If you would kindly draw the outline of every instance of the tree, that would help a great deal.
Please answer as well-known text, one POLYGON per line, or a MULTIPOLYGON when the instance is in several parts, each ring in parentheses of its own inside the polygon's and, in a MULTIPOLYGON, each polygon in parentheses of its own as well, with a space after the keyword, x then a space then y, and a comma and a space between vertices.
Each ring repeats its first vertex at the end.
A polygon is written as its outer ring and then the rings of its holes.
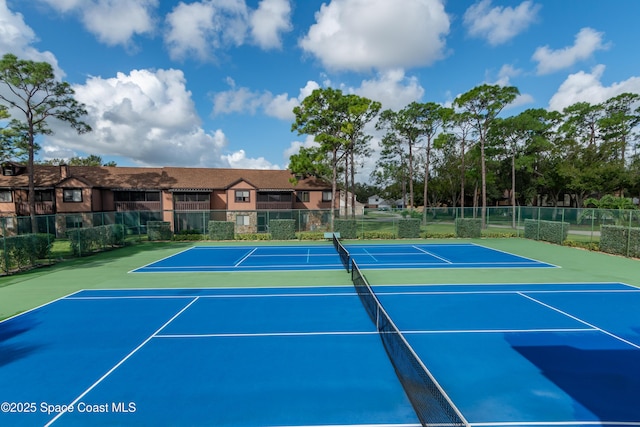
MULTIPOLYGON (((364 133, 364 127, 377 116, 381 108, 381 104, 366 98, 351 94, 343 98, 347 112, 342 129, 347 143, 345 157, 345 199, 351 194, 351 211, 352 217, 355 217, 355 201, 356 203, 355 188, 356 156, 363 157, 370 155, 371 150, 369 144, 372 136, 364 133)), ((349 204, 346 199, 345 201, 345 209, 349 204)))
POLYGON ((116 162, 112 161, 104 163, 101 157, 102 156, 94 155, 93 154, 86 157, 73 157, 67 160, 61 159, 56 158, 45 161, 40 162, 40 164, 51 165, 61 165, 66 164, 70 166, 109 166, 113 167, 117 166, 116 162))
POLYGON ((413 209, 414 203, 414 172, 415 150, 422 133, 420 122, 421 122, 421 104, 414 102, 398 112, 391 110, 386 110, 381 113, 380 118, 375 127, 379 130, 386 130, 386 134, 382 139, 387 141, 387 145, 391 143, 397 144, 397 150, 404 151, 403 146, 407 147, 408 153, 406 157, 408 168, 408 175, 407 179, 409 187, 409 207, 413 209))
POLYGON ((424 202, 423 215, 423 223, 426 224, 427 214, 428 186, 430 170, 431 154, 433 147, 433 141, 439 130, 448 120, 453 114, 453 109, 442 107, 441 105, 431 102, 420 105, 421 114, 420 115, 420 122, 422 134, 425 138, 425 164, 423 198, 424 202))
POLYGON ((37 150, 36 137, 40 135, 47 135, 53 133, 48 125, 48 120, 53 119, 67 123, 80 134, 91 131, 90 126, 80 120, 87 112, 82 105, 73 98, 74 92, 69 83, 56 81, 52 67, 49 63, 20 60, 13 54, 5 54, 0 61, 0 83, 6 87, 7 92, 0 91, 0 101, 7 107, 14 118, 11 126, 21 134, 25 136, 28 155, 28 201, 30 212, 32 231, 37 233, 37 226, 35 212, 34 156, 37 150), (23 116, 19 119, 15 118, 14 113, 23 116))
POLYGON ((481 174, 482 186, 482 200, 481 221, 484 228, 485 225, 486 212, 487 202, 487 177, 485 147, 488 132, 491 127, 503 108, 514 100, 519 95, 519 91, 516 87, 508 86, 504 87, 497 85, 487 85, 486 84, 477 87, 461 95, 454 100, 454 106, 465 112, 469 113, 468 117, 477 135, 480 149, 481 174))

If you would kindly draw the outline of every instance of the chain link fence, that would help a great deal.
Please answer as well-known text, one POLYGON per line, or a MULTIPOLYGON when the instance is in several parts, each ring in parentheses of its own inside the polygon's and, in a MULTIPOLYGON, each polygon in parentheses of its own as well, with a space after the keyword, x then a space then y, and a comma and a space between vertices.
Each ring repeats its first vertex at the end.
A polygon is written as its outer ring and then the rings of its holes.
MULTIPOLYGON (((146 211, 79 213, 35 216, 37 232, 46 235, 52 240, 63 241, 68 240, 68 232, 80 228, 117 224, 123 226, 126 243, 135 243, 147 239, 147 223, 151 221, 164 221, 170 223, 175 240, 206 240, 209 221, 225 221, 234 223, 236 239, 269 239, 269 225, 272 220, 290 219, 295 221, 296 232, 301 239, 322 238, 324 232, 331 231, 331 212, 327 210, 218 211, 206 211, 146 211)), ((592 209, 588 208, 518 207, 491 207, 486 209, 486 220, 482 235, 490 237, 511 236, 524 237, 525 220, 554 221, 569 224, 567 241, 598 245, 600 239, 602 226, 612 225, 633 229, 640 228, 640 210, 592 209)), ((421 237, 455 237, 455 218, 481 218, 480 208, 428 208, 426 213, 419 210, 390 210, 366 209, 354 218, 336 213, 336 218, 356 220, 357 237, 361 239, 394 238, 398 236, 398 223, 407 218, 422 218, 421 237)), ((32 233, 31 217, 0 216, 0 227, 2 242, 0 249, 6 252, 7 238, 32 233)))

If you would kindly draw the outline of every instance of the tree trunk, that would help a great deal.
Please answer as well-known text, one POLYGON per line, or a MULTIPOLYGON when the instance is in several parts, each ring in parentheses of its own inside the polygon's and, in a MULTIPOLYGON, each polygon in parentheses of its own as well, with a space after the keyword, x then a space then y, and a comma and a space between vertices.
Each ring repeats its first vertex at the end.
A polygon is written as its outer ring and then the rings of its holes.
POLYGON ((34 152, 34 131, 32 122, 28 121, 29 129, 28 167, 28 202, 30 214, 31 229, 34 234, 38 233, 38 227, 36 219, 36 211, 35 188, 34 152))

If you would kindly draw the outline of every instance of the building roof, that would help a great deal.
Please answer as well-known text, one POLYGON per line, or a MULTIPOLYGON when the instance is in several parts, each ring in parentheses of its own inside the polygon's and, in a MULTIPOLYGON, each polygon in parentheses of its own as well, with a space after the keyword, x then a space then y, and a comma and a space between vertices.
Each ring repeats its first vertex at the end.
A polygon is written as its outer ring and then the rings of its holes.
MULTIPOLYGON (((63 181, 72 178, 77 178, 91 187, 127 190, 155 190, 192 191, 200 189, 209 191, 218 189, 224 190, 243 181, 258 189, 279 191, 331 189, 331 184, 313 177, 299 179, 295 185, 291 182, 295 177, 289 170, 194 168, 166 167, 159 168, 90 166, 60 166, 36 165, 34 177, 36 188, 53 188, 63 181)), ((26 170, 21 174, 10 176, 0 175, 0 188, 26 188, 28 184, 28 174, 26 170)))

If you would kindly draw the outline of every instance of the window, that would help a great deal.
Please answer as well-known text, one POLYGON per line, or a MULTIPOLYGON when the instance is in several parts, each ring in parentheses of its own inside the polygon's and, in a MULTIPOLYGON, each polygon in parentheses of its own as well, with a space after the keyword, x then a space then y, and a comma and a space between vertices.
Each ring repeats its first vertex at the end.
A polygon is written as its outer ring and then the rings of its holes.
POLYGON ((0 202, 12 202, 12 194, 11 190, 0 190, 0 202))
POLYGON ((53 195, 53 191, 49 190, 43 190, 41 191, 36 191, 35 194, 36 202, 52 202, 54 199, 53 195))
POLYGON ((236 218, 236 225, 241 226, 246 226, 250 225, 250 216, 248 215, 237 215, 236 218))
POLYGON ((309 202, 310 200, 310 193, 307 191, 299 191, 301 192, 297 192, 297 196, 298 202, 309 202))
POLYGON ((153 201, 155 202, 160 201, 160 192, 156 191, 151 191, 147 192, 143 191, 115 191, 114 194, 114 200, 118 202, 130 202, 128 201, 137 202, 153 201))
POLYGON ((63 189, 63 202, 82 202, 82 190, 80 189, 63 189))
POLYGON ((322 194, 322 201, 325 202, 330 202, 332 199, 332 192, 330 191, 323 191, 322 194))
POLYGON ((249 196, 249 190, 236 190, 235 193, 235 201, 238 202, 248 202, 250 201, 249 196))
POLYGON ((194 193, 188 192, 190 193, 174 193, 174 198, 176 202, 210 202, 210 193, 202 193, 192 192, 194 193))

